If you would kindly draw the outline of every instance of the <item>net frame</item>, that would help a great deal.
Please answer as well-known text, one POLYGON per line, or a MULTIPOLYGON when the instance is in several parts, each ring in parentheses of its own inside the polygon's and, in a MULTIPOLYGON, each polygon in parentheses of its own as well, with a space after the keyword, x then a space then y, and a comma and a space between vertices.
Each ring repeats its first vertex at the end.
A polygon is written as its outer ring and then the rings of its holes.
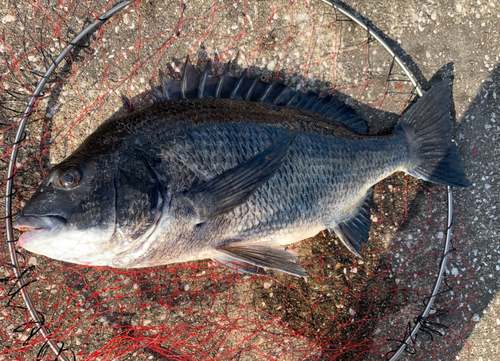
MULTIPOLYGON (((32 304, 29 296, 25 289, 25 284, 23 280, 23 273, 20 269, 14 246, 15 241, 13 236, 11 212, 11 203, 13 180, 18 147, 14 146, 9 160, 9 164, 6 188, 6 223, 7 239, 11 260, 14 266, 17 283, 32 318, 55 355, 62 360, 69 360, 66 356, 61 354, 62 350, 50 339, 50 332, 44 325, 32 304)), ((23 118, 19 125, 14 144, 19 144, 28 117, 38 96, 44 87, 47 80, 58 65, 78 41, 119 12, 135 2, 133 1, 124 1, 105 13, 85 29, 62 51, 39 83, 24 113, 23 118)), ((443 276, 450 247, 452 217, 453 213, 452 204, 452 188, 447 187, 447 230, 443 248, 443 254, 438 274, 431 297, 419 320, 412 329, 410 334, 390 359, 395 361, 409 345, 426 318, 439 291, 443 276)), ((338 4, 325 0, 321 0, 327 4, 334 7, 367 31, 386 49, 405 72, 415 87, 418 94, 422 96, 422 89, 402 60, 394 53, 383 39, 354 15, 343 8, 338 4)))

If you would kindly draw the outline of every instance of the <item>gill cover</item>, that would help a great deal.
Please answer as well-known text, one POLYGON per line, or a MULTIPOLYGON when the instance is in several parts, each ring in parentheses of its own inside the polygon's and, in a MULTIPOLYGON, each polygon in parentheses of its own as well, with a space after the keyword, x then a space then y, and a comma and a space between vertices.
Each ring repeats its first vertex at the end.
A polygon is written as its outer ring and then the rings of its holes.
POLYGON ((130 240, 134 240, 152 232, 161 216, 162 209, 165 201, 168 196, 166 191, 167 187, 164 175, 160 174, 159 166, 160 160, 151 155, 145 150, 137 148, 133 148, 121 154, 119 158, 128 160, 125 162, 118 162, 117 170, 113 181, 113 185, 115 194, 114 201, 114 205, 116 221, 116 227, 115 236, 122 236, 130 240))

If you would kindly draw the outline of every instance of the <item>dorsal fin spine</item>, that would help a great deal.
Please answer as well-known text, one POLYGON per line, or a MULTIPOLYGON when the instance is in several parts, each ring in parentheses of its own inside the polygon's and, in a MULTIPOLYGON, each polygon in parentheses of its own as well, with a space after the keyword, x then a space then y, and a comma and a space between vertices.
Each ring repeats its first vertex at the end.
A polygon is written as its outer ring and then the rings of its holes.
POLYGON ((279 103, 279 101, 281 97, 286 90, 287 89, 289 88, 285 87, 284 87, 280 93, 276 97, 273 102, 274 105, 278 105, 279 103))
POLYGON ((291 98, 285 105, 286 106, 288 106, 294 102, 298 96, 299 92, 297 90, 294 95, 291 98))
POLYGON ((198 98, 200 99, 204 98, 204 93, 207 77, 208 79, 210 66, 211 64, 211 62, 212 61, 208 60, 203 74, 200 80, 198 91, 198 98))
POLYGON ((265 102, 265 100, 267 96, 275 85, 276 81, 276 80, 269 84, 269 85, 266 90, 263 94, 259 99, 258 102, 265 102))
POLYGON ((168 80, 165 74, 161 74, 160 76, 162 89, 163 93, 164 100, 170 100, 169 91, 168 92, 167 82, 168 80))
POLYGON ((246 77, 246 72, 244 72, 238 79, 235 86, 234 87, 231 93, 230 98, 235 99, 236 97, 237 92, 238 92, 241 85, 246 77))
POLYGON ((186 92, 186 87, 188 79, 187 72, 189 61, 189 56, 187 56, 186 59, 183 70, 183 74, 181 84, 180 90, 181 92, 181 99, 187 99, 186 92))
POLYGON ((250 101, 250 99, 253 89, 254 91, 255 86, 259 80, 259 79, 260 78, 256 77, 253 82, 249 89, 245 95, 244 99, 247 101, 250 101))

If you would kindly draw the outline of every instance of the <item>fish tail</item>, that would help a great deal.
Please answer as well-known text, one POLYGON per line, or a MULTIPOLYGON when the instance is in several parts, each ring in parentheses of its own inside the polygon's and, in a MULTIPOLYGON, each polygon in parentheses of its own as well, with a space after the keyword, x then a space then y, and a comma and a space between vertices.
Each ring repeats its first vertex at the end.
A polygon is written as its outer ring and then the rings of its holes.
POLYGON ((408 162, 404 170, 408 174, 427 181, 448 186, 467 187, 471 185, 464 172, 462 162, 457 152, 457 148, 452 139, 452 129, 450 113, 451 91, 449 80, 443 80, 425 94, 405 113, 398 123, 395 130, 396 134, 404 138, 408 153, 408 162))

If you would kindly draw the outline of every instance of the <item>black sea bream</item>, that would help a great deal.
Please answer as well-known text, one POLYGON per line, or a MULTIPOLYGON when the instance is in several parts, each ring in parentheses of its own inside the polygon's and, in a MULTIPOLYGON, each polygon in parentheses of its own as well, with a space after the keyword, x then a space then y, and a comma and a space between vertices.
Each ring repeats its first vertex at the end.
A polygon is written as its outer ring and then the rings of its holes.
POLYGON ((277 269, 297 276, 307 276, 291 254, 282 247, 315 235, 325 229, 333 231, 353 254, 360 257, 360 245, 367 242, 370 225, 369 203, 372 185, 398 171, 439 184, 462 187, 470 186, 451 136, 450 114, 451 90, 447 79, 436 85, 412 106, 398 122, 393 134, 384 136, 366 136, 366 124, 350 107, 331 96, 320 98, 316 95, 296 92, 278 82, 270 84, 243 76, 237 79, 228 75, 210 76, 207 71, 201 75, 190 65, 185 65, 183 81, 163 81, 161 101, 142 110, 105 121, 65 160, 51 169, 13 225, 23 232, 17 243, 27 250, 57 259, 80 264, 126 268, 146 267, 209 258, 236 267, 239 272, 265 274, 264 268, 277 269))

